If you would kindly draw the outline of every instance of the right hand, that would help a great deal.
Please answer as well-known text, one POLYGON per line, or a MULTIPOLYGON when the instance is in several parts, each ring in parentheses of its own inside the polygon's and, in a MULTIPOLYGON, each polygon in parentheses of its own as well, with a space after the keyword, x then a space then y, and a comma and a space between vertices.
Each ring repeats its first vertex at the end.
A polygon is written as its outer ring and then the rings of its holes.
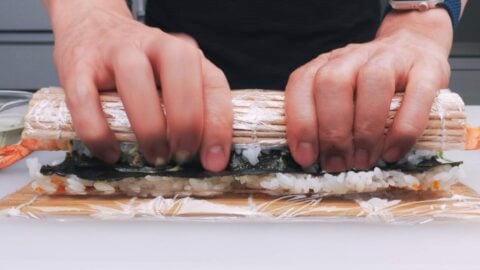
POLYGON ((74 127, 78 135, 95 156, 112 163, 118 160, 120 151, 118 143, 108 125, 100 104, 98 91, 116 89, 125 107, 127 115, 145 158, 154 165, 164 164, 172 157, 181 162, 191 159, 199 150, 203 166, 209 171, 220 171, 226 167, 229 157, 232 133, 232 109, 229 85, 223 72, 204 57, 201 51, 190 42, 134 21, 128 12, 116 12, 111 10, 95 8, 55 27, 60 21, 52 17, 55 37, 54 58, 60 81, 66 92, 67 105, 71 113, 74 127), (161 91, 157 91, 157 85, 161 86, 161 91), (165 115, 162 108, 161 99, 165 109, 165 115))

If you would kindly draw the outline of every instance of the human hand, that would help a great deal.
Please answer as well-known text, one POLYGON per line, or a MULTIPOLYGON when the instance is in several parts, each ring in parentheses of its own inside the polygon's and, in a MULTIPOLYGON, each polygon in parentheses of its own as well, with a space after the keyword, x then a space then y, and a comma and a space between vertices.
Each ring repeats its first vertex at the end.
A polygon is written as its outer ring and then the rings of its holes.
POLYGON ((373 41, 362 44, 354 44, 321 55, 294 71, 290 76, 286 90, 286 112, 287 140, 294 159, 302 166, 309 166, 318 159, 325 170, 329 172, 340 172, 351 168, 368 169, 381 157, 388 162, 393 162, 401 158, 414 144, 426 127, 430 110, 437 90, 448 86, 450 72, 448 57, 452 41, 452 27, 448 13, 442 9, 436 9, 425 12, 393 12, 386 17, 373 41), (384 133, 389 106, 395 91, 405 91, 404 100, 388 133, 384 133))
POLYGON ((149 162, 155 165, 165 164, 172 156, 178 161, 183 162, 195 155, 199 150, 202 163, 207 170, 220 171, 226 167, 229 157, 232 133, 232 109, 229 85, 222 71, 205 58, 198 48, 185 40, 144 25, 133 20, 124 2, 120 0, 98 1, 89 0, 59 1, 45 1, 51 17, 55 36, 54 58, 60 81, 66 92, 66 102, 71 113, 74 127, 78 135, 94 155, 108 162, 115 162, 119 157, 119 147, 113 133, 109 128, 100 105, 98 91, 116 89, 123 102, 129 120, 143 154, 149 162), (161 92, 157 91, 157 85, 161 87, 161 92))

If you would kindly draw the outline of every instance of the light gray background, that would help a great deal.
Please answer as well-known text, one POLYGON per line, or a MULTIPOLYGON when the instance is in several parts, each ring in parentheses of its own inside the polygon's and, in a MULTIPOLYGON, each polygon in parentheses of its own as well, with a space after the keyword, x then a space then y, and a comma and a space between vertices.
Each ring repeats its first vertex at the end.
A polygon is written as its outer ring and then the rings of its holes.
MULTIPOLYGON (((40 0, 0 0, 0 89, 22 89, 31 90, 50 85, 58 85, 55 68, 52 62, 52 53, 53 39, 47 15, 42 6, 40 0)), ((480 0, 470 0, 463 19, 456 31, 456 41, 452 52, 451 63, 452 69, 451 88, 463 96, 467 104, 480 104, 480 32, 479 28, 480 20, 478 15, 480 11, 480 0)), ((134 4, 142 1, 134 0, 134 4)))

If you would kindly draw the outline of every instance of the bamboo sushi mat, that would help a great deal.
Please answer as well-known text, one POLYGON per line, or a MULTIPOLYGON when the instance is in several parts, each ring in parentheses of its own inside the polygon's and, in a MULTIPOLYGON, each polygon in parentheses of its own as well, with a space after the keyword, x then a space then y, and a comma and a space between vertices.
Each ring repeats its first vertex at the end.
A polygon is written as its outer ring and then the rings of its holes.
POLYGON ((58 218, 78 217, 108 219, 128 219, 135 218, 204 220, 213 219, 236 219, 241 220, 246 217, 251 221, 255 218, 259 220, 324 221, 369 221, 387 223, 425 223, 433 220, 466 219, 480 219, 480 198, 473 190, 462 184, 455 184, 451 191, 440 193, 393 190, 386 192, 374 194, 360 194, 348 196, 322 198, 313 196, 295 196, 273 197, 265 195, 229 195, 213 198, 156 198, 152 199, 117 196, 59 196, 37 195, 29 185, 6 197, 0 201, 0 214, 11 217, 15 216, 31 218, 58 218))

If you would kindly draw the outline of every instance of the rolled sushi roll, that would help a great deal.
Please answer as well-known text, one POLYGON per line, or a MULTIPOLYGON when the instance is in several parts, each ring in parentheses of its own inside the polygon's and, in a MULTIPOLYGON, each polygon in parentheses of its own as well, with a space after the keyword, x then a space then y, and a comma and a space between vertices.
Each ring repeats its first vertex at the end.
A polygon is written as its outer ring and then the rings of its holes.
POLYGON ((271 149, 258 151, 258 145, 232 151, 228 169, 219 173, 212 173, 203 170, 199 161, 195 160, 180 165, 173 162, 161 167, 150 167, 138 151, 135 143, 122 144, 122 156, 120 161, 113 165, 105 163, 91 156, 88 151, 80 142, 72 145, 72 150, 61 164, 42 166, 37 159, 27 160, 30 175, 34 181, 32 186, 35 191, 46 194, 95 195, 115 195, 122 194, 143 197, 162 196, 166 197, 181 196, 197 196, 201 197, 216 196, 229 193, 262 193, 276 196, 285 195, 340 195, 353 193, 374 192, 396 188, 418 191, 433 190, 431 191, 446 190, 463 177, 461 162, 454 162, 444 159, 441 153, 429 150, 412 150, 402 160, 389 164, 380 160, 373 170, 365 171, 353 170, 336 174, 325 173, 317 163, 309 168, 302 168, 296 164, 287 149, 271 149))
MULTIPOLYGON (((337 195, 362 192, 372 192, 397 188, 420 191, 425 190, 445 190, 462 177, 461 163, 444 160, 441 153, 445 150, 480 149, 480 138, 478 129, 467 127, 463 100, 457 94, 445 89, 439 91, 430 112, 428 125, 424 133, 417 141, 413 150, 400 161, 390 164, 381 161, 370 171, 354 170, 337 174, 326 173, 317 163, 309 168, 302 168, 294 161, 287 148, 284 106, 284 93, 280 91, 254 90, 237 90, 232 92, 233 115, 233 146, 228 167, 224 172, 214 173, 204 171, 198 160, 194 159, 186 163, 178 164, 173 161, 165 165, 156 167, 147 163, 140 152, 122 103, 117 93, 101 93, 100 100, 108 123, 120 144, 122 152, 120 160, 112 166, 93 157, 85 146, 79 141, 72 124, 72 120, 66 105, 64 91, 60 88, 53 87, 41 89, 34 94, 26 116, 22 142, 17 145, 0 148, 0 169, 9 165, 37 150, 67 150, 66 159, 59 164, 41 165, 38 160, 32 159, 27 162, 33 182, 33 189, 40 193, 81 195, 96 194, 124 194, 134 196, 214 196, 229 193, 263 193, 273 195, 304 194, 337 195)), ((386 120, 385 133, 389 130, 403 99, 403 94, 396 94, 391 102, 390 111, 386 120)))

